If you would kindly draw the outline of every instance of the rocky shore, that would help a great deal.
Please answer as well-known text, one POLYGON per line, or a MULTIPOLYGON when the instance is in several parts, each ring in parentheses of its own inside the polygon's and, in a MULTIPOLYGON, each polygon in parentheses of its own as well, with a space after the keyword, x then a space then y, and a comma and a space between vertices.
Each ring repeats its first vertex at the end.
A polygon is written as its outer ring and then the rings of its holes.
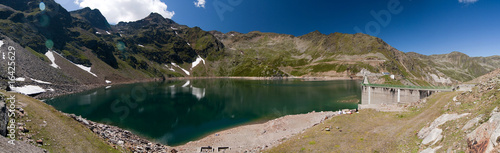
MULTIPOLYGON (((100 137, 104 139, 111 145, 116 148, 117 147, 122 147, 133 152, 167 152, 170 147, 168 146, 157 143, 154 143, 138 136, 130 132, 131 131, 124 130, 115 126, 108 125, 94 122, 83 118, 81 116, 77 116, 73 114, 64 114, 74 119, 82 124, 88 128, 100 137)), ((172 152, 176 152, 177 151, 169 150, 172 152)))
POLYGON ((108 125, 94 122, 72 114, 65 114, 79 122, 88 128, 100 137, 106 140, 112 147, 122 147, 133 152, 199 152, 203 148, 210 148, 216 150, 221 148, 227 152, 257 152, 277 145, 288 139, 292 136, 300 133, 311 127, 315 126, 327 119, 334 116, 339 115, 339 112, 312 112, 305 114, 289 115, 269 121, 264 123, 247 125, 234 128, 218 132, 196 141, 192 141, 184 145, 174 147, 152 142, 134 134, 129 131, 121 129, 115 126, 108 125))

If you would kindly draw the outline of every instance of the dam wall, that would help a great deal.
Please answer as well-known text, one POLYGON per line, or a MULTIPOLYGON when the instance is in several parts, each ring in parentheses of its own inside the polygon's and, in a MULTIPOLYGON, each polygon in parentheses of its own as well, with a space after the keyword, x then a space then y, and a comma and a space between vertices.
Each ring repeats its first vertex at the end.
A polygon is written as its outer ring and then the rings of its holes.
POLYGON ((359 109, 370 108, 380 108, 377 106, 388 105, 393 105, 416 102, 433 94, 437 92, 450 92, 455 89, 429 89, 414 87, 396 87, 398 86, 393 87, 385 85, 380 85, 362 84, 361 104, 357 105, 359 109))
POLYGON ((410 89, 399 88, 381 87, 366 86, 362 86, 362 97, 361 104, 389 104, 404 103, 415 102, 431 95, 437 91, 430 90, 410 89))

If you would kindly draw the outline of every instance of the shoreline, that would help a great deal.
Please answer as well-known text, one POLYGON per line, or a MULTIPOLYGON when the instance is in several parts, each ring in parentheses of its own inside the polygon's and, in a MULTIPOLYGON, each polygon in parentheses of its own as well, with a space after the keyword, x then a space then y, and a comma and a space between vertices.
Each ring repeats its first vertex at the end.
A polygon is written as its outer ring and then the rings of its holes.
MULTIPOLYGON (((171 149, 183 152, 196 152, 202 147, 212 146, 219 147, 229 147, 231 152, 240 152, 249 151, 254 152, 269 148, 280 144, 290 137, 318 124, 333 116, 338 116, 338 113, 330 111, 326 112, 313 112, 302 114, 288 115, 273 119, 254 121, 236 126, 218 130, 197 139, 178 146, 170 146, 161 144, 140 136, 124 129, 114 126, 91 121, 72 114, 68 114, 60 111, 70 117, 82 124, 107 142, 113 147, 118 146, 134 151, 142 152, 147 151, 160 152, 171 151, 171 149), (245 142, 251 145, 244 145, 234 142, 241 142, 248 141, 249 136, 255 139, 251 142, 245 142), (243 135, 231 135, 231 133, 242 133, 243 135), (259 135, 259 137, 252 137, 254 135, 259 135), (266 130, 258 132, 262 129, 266 130)), ((135 80, 119 82, 108 84, 96 84, 80 90, 56 95, 59 96, 76 93, 103 87, 108 86, 145 82, 149 82, 173 80, 212 79, 235 79, 258 80, 293 80, 300 79, 303 81, 318 81, 341 80, 351 80, 350 78, 334 77, 287 77, 283 78, 269 77, 179 77, 177 78, 155 78, 143 80, 135 80)))
POLYGON ((62 113, 78 122, 106 141, 110 145, 114 147, 120 146, 133 152, 166 152, 175 150, 181 152, 199 152, 202 147, 213 147, 216 151, 219 147, 226 148, 230 152, 257 152, 274 147, 284 142, 293 136, 301 133, 310 128, 315 126, 332 117, 341 116, 337 111, 325 111, 317 112, 313 111, 305 114, 288 115, 263 122, 258 122, 241 125, 217 131, 202 138, 194 140, 182 145, 176 146, 172 146, 166 145, 152 141, 131 132, 115 126, 94 122, 73 114, 62 113))
POLYGON ((304 114, 287 115, 261 123, 247 124, 219 131, 200 139, 191 141, 183 145, 172 147, 181 152, 198 152, 203 147, 207 147, 209 146, 216 150, 220 147, 224 148, 227 147, 227 151, 234 152, 258 152, 278 145, 284 142, 293 136, 301 133, 310 128, 315 126, 332 117, 339 116, 338 112, 329 111, 323 112, 317 112, 314 111, 304 114))

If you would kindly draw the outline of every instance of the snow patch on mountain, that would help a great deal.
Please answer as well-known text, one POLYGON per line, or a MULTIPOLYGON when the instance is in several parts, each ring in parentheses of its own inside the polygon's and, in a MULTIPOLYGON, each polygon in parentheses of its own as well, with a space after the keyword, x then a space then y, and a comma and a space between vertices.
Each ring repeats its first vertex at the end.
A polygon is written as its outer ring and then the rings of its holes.
POLYGON ((173 70, 173 67, 169 67, 169 66, 165 64, 165 68, 166 67, 171 71, 176 72, 174 68, 173 70))
POLYGON ((198 55, 197 59, 192 63, 192 64, 191 70, 195 67, 201 62, 203 62, 204 66, 205 64, 205 60, 198 55))
POLYGON ((17 78, 16 77, 15 81, 21 82, 25 81, 25 78, 21 77, 17 78))
POLYGON ((24 85, 26 86, 18 87, 10 87, 12 90, 13 91, 23 94, 28 95, 38 94, 41 93, 46 92, 46 90, 38 86, 32 85, 24 85))
POLYGON ((47 84, 51 84, 53 83, 39 80, 31 78, 30 77, 31 80, 37 82, 38 83, 47 84))
POLYGON ((174 66, 179 68, 183 71, 188 75, 190 75, 190 72, 184 69, 175 63, 172 62, 171 64, 174 66))
POLYGON ((49 65, 55 68, 60 69, 60 68, 55 62, 55 58, 53 52, 49 50, 49 51, 46 52, 45 55, 51 62, 52 64, 49 65))
MULTIPOLYGON (((48 51, 45 55, 49 58, 50 62, 51 60, 52 62, 51 66, 57 68, 61 69, 60 68, 59 66, 54 63, 55 59, 53 53, 55 53, 65 59, 64 57, 57 53, 52 51, 48 51)), ((86 71, 92 75, 96 77, 97 77, 97 75, 91 72, 91 67, 87 67, 83 65, 77 64, 74 63, 69 60, 66 59, 66 60, 83 70, 86 71)))
MULTIPOLYGON (((2 53, 3 60, 4 59, 5 61, 5 54, 2 52, 1 51, 0 49, 0 53, 2 53)), ((2 47, 4 43, 2 42, 4 41, 0 40, 0 47, 2 47)))
POLYGON ((91 67, 87 67, 83 65, 72 63, 75 65, 85 71, 86 71, 96 77, 97 77, 97 75, 91 72, 91 67))

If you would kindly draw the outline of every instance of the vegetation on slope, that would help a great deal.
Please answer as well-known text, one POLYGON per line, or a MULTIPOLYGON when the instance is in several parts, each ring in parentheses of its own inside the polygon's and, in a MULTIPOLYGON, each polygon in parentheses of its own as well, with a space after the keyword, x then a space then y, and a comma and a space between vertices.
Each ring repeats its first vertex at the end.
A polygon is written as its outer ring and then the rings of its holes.
POLYGON ((44 145, 40 146, 50 152, 119 152, 125 152, 125 150, 118 150, 107 144, 104 140, 100 138, 91 131, 73 119, 63 114, 52 107, 36 99, 20 94, 7 92, 2 90, 0 94, 7 96, 12 94, 16 96, 17 105, 24 109, 25 114, 16 118, 16 123, 24 123, 23 128, 29 129, 29 132, 23 133, 18 130, 16 133, 17 138, 22 137, 23 140, 27 141, 27 137, 31 137, 33 141, 29 142, 35 146, 36 140, 42 140, 44 145))
POLYGON ((421 141, 415 134, 417 132, 429 122, 433 120, 442 114, 442 108, 458 93, 454 92, 447 92, 445 93, 438 93, 430 97, 425 104, 419 107, 413 107, 407 112, 378 112, 370 109, 362 110, 357 114, 337 116, 329 119, 322 123, 307 130, 303 133, 295 136, 289 139, 280 145, 269 150, 266 152, 416 152, 420 149, 418 145, 421 141), (331 131, 324 131, 325 127, 329 127, 333 127, 331 131))

